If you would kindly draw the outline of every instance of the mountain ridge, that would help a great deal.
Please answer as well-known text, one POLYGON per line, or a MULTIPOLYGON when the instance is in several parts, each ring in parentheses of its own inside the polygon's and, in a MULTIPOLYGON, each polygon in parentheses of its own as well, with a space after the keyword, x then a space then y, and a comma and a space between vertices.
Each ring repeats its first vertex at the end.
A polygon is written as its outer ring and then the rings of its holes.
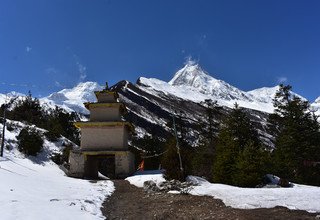
MULTIPOLYGON (((235 103, 242 107, 252 109, 269 113, 273 113, 273 105, 272 100, 279 86, 258 88, 250 91, 243 91, 233 86, 222 80, 213 77, 201 67, 198 63, 191 60, 188 60, 185 64, 185 66, 176 72, 171 80, 167 82, 154 78, 150 78, 140 77, 137 81, 135 85, 144 91, 156 95, 172 95, 182 99, 184 99, 199 103, 207 99, 211 99, 218 102, 219 105, 226 106, 232 108, 235 103)), ((61 107, 68 111, 75 111, 84 115, 89 114, 88 110, 84 107, 83 102, 92 102, 97 101, 93 92, 105 88, 96 82, 86 81, 88 82, 82 82, 72 88, 66 88, 39 99, 41 103, 51 108, 52 108, 56 105, 61 107)), ((6 97, 23 96, 23 94, 13 92, 6 94, 0 94, 0 104, 4 103, 6 97)), ((311 105, 320 116, 320 95, 311 105)), ((292 93, 295 95, 306 100, 306 99, 296 93, 292 93)))

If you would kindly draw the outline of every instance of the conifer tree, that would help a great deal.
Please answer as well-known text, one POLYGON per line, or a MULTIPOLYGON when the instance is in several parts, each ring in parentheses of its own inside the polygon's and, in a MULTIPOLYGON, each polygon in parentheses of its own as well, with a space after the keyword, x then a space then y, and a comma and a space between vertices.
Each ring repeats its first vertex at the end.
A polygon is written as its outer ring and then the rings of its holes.
MULTIPOLYGON (((273 160, 276 174, 291 181, 307 183, 310 176, 306 175, 309 169, 305 167, 306 161, 318 161, 320 160, 318 152, 320 147, 319 138, 319 125, 313 114, 309 111, 309 102, 303 100, 291 94, 291 86, 280 85, 279 91, 276 94, 274 101, 275 112, 270 117, 271 129, 270 129, 275 137, 275 148, 273 160)), ((317 178, 319 174, 315 173, 313 178, 317 178)))
POLYGON ((165 178, 167 179, 171 179, 184 180, 184 174, 183 170, 180 170, 180 165, 178 156, 177 152, 176 141, 175 137, 173 137, 169 139, 168 140, 165 146, 166 153, 162 156, 161 161, 162 167, 166 170, 165 173, 165 178))
POLYGON ((39 126, 44 120, 44 113, 37 98, 32 98, 31 92, 29 91, 28 95, 22 100, 18 100, 15 106, 12 111, 8 113, 8 118, 12 118, 13 120, 24 121, 28 122, 32 124, 35 124, 39 126))
POLYGON ((219 128, 219 123, 214 119, 221 116, 221 107, 218 106, 216 101, 212 101, 211 99, 207 99, 201 103, 205 108, 206 115, 205 122, 201 123, 200 126, 201 134, 199 144, 195 150, 194 155, 192 159, 192 171, 193 175, 201 176, 207 179, 207 180, 211 180, 213 171, 212 171, 215 152, 215 136, 219 128))
POLYGON ((253 142, 249 141, 245 146, 242 152, 240 152, 236 161, 235 168, 236 171, 233 176, 233 183, 238 186, 245 187, 254 187, 261 183, 262 178, 267 172, 270 166, 270 162, 269 153, 265 150, 259 145, 257 145, 253 142))
POLYGON ((225 120, 225 124, 220 131, 217 142, 217 152, 213 167, 213 179, 215 182, 219 182, 227 184, 243 186, 253 186, 259 183, 265 171, 262 165, 264 159, 262 145, 255 130, 245 112, 236 105, 235 106, 225 120))

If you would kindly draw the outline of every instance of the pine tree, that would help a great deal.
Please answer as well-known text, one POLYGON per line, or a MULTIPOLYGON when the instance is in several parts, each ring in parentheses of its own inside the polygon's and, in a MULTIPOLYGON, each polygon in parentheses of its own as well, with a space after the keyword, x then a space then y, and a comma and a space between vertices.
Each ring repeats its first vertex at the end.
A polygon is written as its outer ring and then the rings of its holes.
POLYGON ((235 164, 238 156, 238 147, 235 142, 234 138, 227 128, 224 128, 220 131, 217 142, 217 147, 215 159, 213 165, 213 181, 216 182, 228 184, 232 185, 233 183, 233 176, 236 170, 235 164))
MULTIPOLYGON (((307 174, 309 169, 304 165, 306 161, 317 161, 320 159, 317 153, 319 152, 320 145, 319 140, 319 124, 312 114, 309 109, 309 102, 303 100, 291 94, 291 86, 280 85, 279 91, 277 92, 274 100, 275 112, 270 118, 271 118, 270 122, 275 124, 270 126, 274 136, 275 136, 275 149, 273 158, 275 173, 276 174, 291 181, 303 183, 308 183, 310 178, 307 174)), ((318 178, 316 173, 314 177, 314 178, 318 178)))
POLYGON ((44 122, 44 112, 40 105, 40 101, 36 98, 32 98, 31 92, 29 91, 28 95, 22 100, 18 100, 13 109, 13 110, 8 113, 8 118, 15 120, 21 121, 25 121, 38 126, 42 125, 42 122, 44 122))
POLYGON ((262 182, 262 178, 268 170, 270 162, 269 153, 260 146, 253 143, 255 142, 248 141, 242 152, 240 152, 236 161, 235 168, 236 171, 233 176, 233 183, 238 186, 247 187, 254 187, 262 182))
POLYGON ((177 152, 176 141, 177 140, 173 137, 169 139, 168 140, 165 146, 166 151, 164 155, 162 156, 161 161, 162 166, 165 170, 165 178, 168 179, 174 179, 181 180, 183 181, 185 177, 184 174, 183 170, 180 170, 180 164, 177 152))
POLYGON ((215 148, 216 143, 215 142, 216 134, 219 128, 219 123, 214 119, 221 116, 221 107, 217 106, 217 102, 215 102, 210 99, 206 99, 205 101, 201 103, 204 108, 205 106, 206 117, 204 122, 199 125, 201 134, 199 144, 195 150, 194 155, 192 159, 192 174, 206 178, 208 180, 212 180, 213 166, 214 158, 216 149, 215 148))
POLYGON ((265 171, 262 166, 264 159, 262 145, 255 130, 245 112, 236 104, 234 108, 226 118, 224 127, 220 131, 217 142, 217 149, 216 156, 213 167, 213 179, 215 182, 219 182, 227 184, 243 186, 253 186, 257 183, 258 184, 265 171))

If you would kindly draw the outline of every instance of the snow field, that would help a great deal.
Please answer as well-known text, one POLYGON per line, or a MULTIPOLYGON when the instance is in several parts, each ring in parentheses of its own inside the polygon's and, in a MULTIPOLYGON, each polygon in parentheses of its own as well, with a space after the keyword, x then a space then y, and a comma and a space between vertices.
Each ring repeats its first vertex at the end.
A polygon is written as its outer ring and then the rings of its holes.
MULTIPOLYGON (((49 159, 51 152, 60 152, 62 142, 68 141, 63 137, 57 142, 51 142, 44 139, 44 150, 36 157, 26 157, 17 150, 16 137, 24 124, 20 122, 8 121, 18 126, 14 131, 6 131, 6 146, 9 145, 11 149, 9 150, 5 148, 4 157, 0 157, 0 200, 1 220, 18 219, 34 220, 41 219, 105 219, 100 209, 102 204, 106 197, 111 195, 114 190, 113 182, 107 180, 103 180, 95 182, 67 177, 63 171, 54 163, 49 159)), ((43 129, 35 128, 40 131, 43 129)), ((0 128, 2 131, 2 124, 0 128)))
POLYGON ((113 182, 104 180, 92 183, 86 180, 75 179, 67 177, 64 174, 53 162, 46 162, 41 165, 35 164, 31 161, 27 159, 9 158, 1 158, 0 163, 0 206, 3 211, 1 219, 103 219, 100 207, 106 196, 111 195, 114 189, 113 182))

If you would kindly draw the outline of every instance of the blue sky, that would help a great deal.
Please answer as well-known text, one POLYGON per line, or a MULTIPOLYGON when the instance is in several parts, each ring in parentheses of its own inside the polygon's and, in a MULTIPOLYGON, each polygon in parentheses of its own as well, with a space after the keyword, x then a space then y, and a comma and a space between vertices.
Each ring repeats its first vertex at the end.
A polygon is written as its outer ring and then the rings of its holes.
POLYGON ((189 56, 199 61, 200 65, 214 77, 225 81, 243 90, 249 90, 265 86, 273 86, 281 81, 292 85, 295 91, 312 101, 320 95, 320 1, 314 0, 303 1, 285 0, 252 1, 208 0, 188 1, 156 0, 28 0, 0 0, 0 93, 15 91, 25 93, 29 90, 36 96, 45 96, 52 92, 71 87, 82 81, 96 81, 103 85, 105 81, 113 84, 123 79, 135 82, 139 76, 152 77, 168 81, 189 56))

